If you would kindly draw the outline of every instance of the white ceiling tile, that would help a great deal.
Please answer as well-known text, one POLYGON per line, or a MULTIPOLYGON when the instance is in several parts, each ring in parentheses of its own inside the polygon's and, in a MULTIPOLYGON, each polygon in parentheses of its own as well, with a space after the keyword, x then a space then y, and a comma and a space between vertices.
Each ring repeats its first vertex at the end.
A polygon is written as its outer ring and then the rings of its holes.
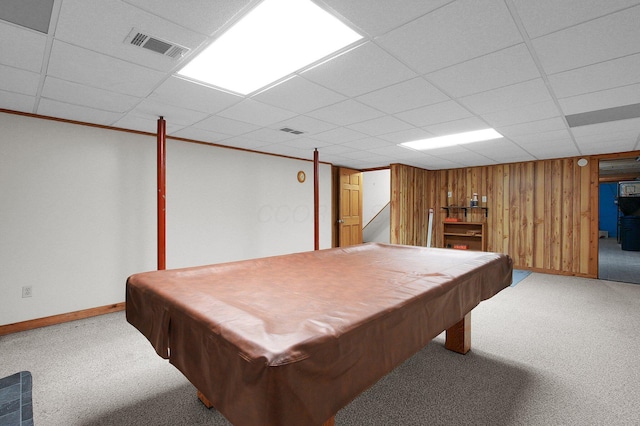
POLYGON ((545 84, 541 78, 535 79, 510 85, 464 97, 457 100, 474 112, 480 114, 490 113, 510 109, 516 107, 553 100, 545 84))
POLYGON ((628 85, 636 83, 640 83, 640 54, 636 54, 621 58, 556 74, 549 76, 549 81, 557 97, 562 98, 628 85))
POLYGON ((546 130, 533 133, 523 134, 511 137, 509 137, 521 146, 525 148, 533 144, 552 142, 556 143, 560 141, 570 140, 571 136, 568 130, 564 129, 558 130, 546 130))
MULTIPOLYGON (((444 157, 455 156, 469 151, 461 145, 455 145, 453 146, 443 147, 439 148, 424 150, 419 151, 430 155, 438 157, 444 157)), ((456 160, 457 162, 457 157, 456 160)))
POLYGON ((281 144, 274 144, 260 147, 260 151, 263 152, 270 153, 282 156, 287 156, 295 158, 306 159, 313 159, 313 151, 311 150, 298 148, 285 145, 281 144))
POLYGON ((429 150, 429 153, 435 156, 455 161, 455 162, 464 166, 478 166, 490 164, 494 161, 486 156, 460 147, 460 149, 456 151, 444 149, 446 148, 435 150, 429 150))
POLYGON ((297 114, 283 109, 258 102, 251 99, 246 99, 241 102, 225 110, 218 113, 220 116, 260 126, 266 126, 292 117, 297 114))
POLYGON ((523 135, 535 134, 543 132, 563 130, 566 132, 567 129, 567 125, 563 119, 559 117, 525 123, 501 127, 497 127, 496 129, 499 133, 512 139, 515 137, 523 135))
POLYGON ((168 135, 182 138, 205 142, 214 143, 223 143, 223 141, 230 138, 230 136, 225 134, 220 133, 206 130, 191 126, 183 128, 172 133, 168 133, 168 135))
POLYGON ((336 126, 332 124, 306 116, 299 115, 271 125, 272 128, 279 129, 285 127, 304 132, 307 135, 312 135, 330 130, 336 128, 336 126))
POLYGON ((130 96, 123 94, 81 85, 71 82, 52 77, 47 77, 44 84, 41 96, 46 98, 71 104, 121 113, 126 112, 132 108, 141 101, 141 98, 130 96))
POLYGON ((299 76, 294 77, 280 84, 253 96, 255 100, 301 114, 345 100, 344 96, 305 79, 299 76))
POLYGON ((569 115, 579 113, 604 109, 633 104, 640 103, 640 83, 627 86, 619 87, 612 89, 605 90, 559 99, 559 102, 565 115, 569 115))
POLYGON ((490 126, 484 121, 476 117, 469 117, 452 121, 423 127, 423 129, 436 136, 448 135, 451 134, 464 132, 484 129, 490 126))
POLYGON ((36 98, 33 96, 29 96, 17 93, 2 91, 0 91, 0 108, 13 110, 23 112, 27 112, 31 113, 33 110, 36 98))
POLYGON ((45 48, 47 40, 47 36, 41 33, 25 29, 21 27, 0 21, 0 53, 0 64, 5 64, 17 68, 40 73, 43 63, 45 48))
POLYGON ((180 126, 188 126, 200 121, 207 117, 206 113, 186 109, 163 103, 159 103, 146 99, 141 102, 130 112, 136 116, 153 118, 157 119, 163 116, 167 123, 169 123, 180 126))
POLYGON ((472 116, 470 112, 455 102, 453 101, 449 101, 427 106, 408 111, 403 112, 396 114, 397 117, 419 127, 423 127, 439 123, 448 122, 472 116))
POLYGON ((417 128, 382 135, 380 135, 380 138, 396 144, 423 139, 435 136, 434 134, 428 132, 423 129, 417 128))
POLYGON ((494 127, 503 127, 523 123, 542 120, 562 116, 555 102, 551 101, 544 102, 522 106, 516 108, 483 115, 483 118, 494 127))
MULTIPOLYGON (((140 117, 133 114, 128 114, 121 118, 111 125, 118 128, 144 132, 157 133, 157 120, 147 116, 145 117, 140 117)), ((181 126, 174 126, 167 122, 166 129, 168 135, 173 133, 181 129, 181 126)))
MULTIPOLYGON (((146 132, 157 134, 158 122, 158 117, 148 116, 150 115, 140 116, 133 113, 129 113, 114 123, 112 126, 121 128, 146 132)), ((166 135, 173 135, 183 128, 185 126, 172 122, 166 122, 166 135)))
POLYGON ((622 152, 633 151, 637 140, 631 138, 612 139, 605 141, 591 141, 590 143, 586 142, 578 141, 582 154, 587 155, 622 152))
POLYGON ((348 152, 352 152, 356 151, 355 149, 339 144, 333 144, 331 145, 327 145, 319 149, 320 155, 325 155, 323 154, 332 155, 340 155, 348 152))
POLYGON ((133 28, 155 38, 178 44, 193 50, 205 42, 206 37, 166 20, 162 20, 151 14, 118 0, 65 0, 62 4, 55 33, 56 39, 90 50, 98 51, 104 54, 158 70, 169 71, 178 65, 178 61, 158 53, 123 42, 133 28))
POLYGON ((410 21, 447 3, 451 2, 451 0, 394 0, 393 2, 385 1, 357 0, 344 1, 342 0, 324 0, 325 3, 344 17, 366 32, 371 36, 376 36, 384 33, 398 26, 410 21))
POLYGON ((467 150, 482 154, 483 155, 494 160, 501 162, 506 158, 526 158, 533 159, 529 154, 518 145, 509 139, 503 138, 492 140, 473 143, 464 145, 467 150))
POLYGON ((504 49, 427 75, 427 79, 450 95, 457 97, 461 97, 541 77, 525 44, 515 46, 504 49))
POLYGON ((352 124, 382 116, 385 114, 356 101, 350 99, 339 103, 310 112, 307 115, 327 122, 342 126, 352 124))
POLYGON ((221 142, 221 145, 238 148, 253 150, 261 150, 270 144, 270 143, 255 139, 247 138, 243 136, 234 136, 236 137, 228 138, 221 142))
POLYGON ((246 12, 246 8, 258 2, 254 0, 217 0, 213 2, 210 0, 181 0, 180 7, 176 7, 176 0, 125 0, 126 2, 187 28, 191 28, 195 31, 205 34, 210 35, 226 25, 231 20, 246 12))
POLYGON ((194 127, 219 133, 236 136, 248 133, 259 128, 259 126, 252 124, 235 120, 217 116, 212 116, 201 121, 195 124, 194 127))
POLYGON ((385 112, 391 114, 445 101, 451 99, 423 78, 414 78, 358 97, 357 100, 361 102, 385 112))
POLYGON ((560 140, 548 141, 538 141, 525 144, 518 142, 523 148, 537 159, 547 159, 569 157, 577 156, 581 154, 571 140, 572 139, 558 139, 560 140))
POLYGON ((426 73, 490 53, 522 42, 522 38, 504 2, 500 0, 471 0, 454 2, 409 23, 379 38, 377 42, 419 73, 426 73))
POLYGON ((54 41, 48 68, 48 75, 62 79, 76 82, 80 84, 112 91, 138 97, 147 96, 156 85, 165 77, 164 73, 139 66, 134 64, 61 42, 54 41))
POLYGON ((301 135, 295 135, 291 133, 279 130, 267 128, 261 128, 242 135, 244 138, 253 139, 259 140, 269 144, 288 142, 294 140, 301 139, 301 135))
POLYGON ((167 133, 172 137, 310 159, 314 148, 321 147, 321 161, 334 161, 346 167, 380 167, 396 162, 434 169, 562 157, 616 150, 640 149, 638 123, 628 120, 570 129, 558 106, 572 114, 640 102, 640 0, 538 0, 399 0, 391 2, 362 0, 313 0, 365 35, 362 45, 247 99, 186 81, 173 75, 182 63, 122 43, 133 26, 151 35, 200 49, 262 0, 183 0, 178 8, 172 0, 56 0, 50 35, 40 34, 0 21, 0 108, 37 113, 155 133, 158 115, 167 117, 167 133), (428 137, 493 126, 506 138, 439 152, 443 158, 399 148, 396 144, 428 137), (278 131, 284 127, 302 131, 300 136, 278 131), (578 66, 558 73, 554 69, 578 66))
POLYGON ((149 99, 159 102, 165 102, 180 107, 192 110, 204 112, 212 114, 220 111, 242 101, 242 97, 215 89, 210 87, 186 80, 178 77, 172 76, 164 82, 150 94, 149 99))
POLYGON ((320 152, 320 161, 323 162, 328 162, 332 164, 333 166, 340 167, 346 166, 346 164, 350 164, 351 160, 347 159, 336 154, 325 154, 324 152, 320 152))
POLYGON ((368 137, 344 143, 345 146, 356 149, 363 150, 367 150, 369 151, 373 149, 388 146, 390 145, 390 143, 381 139, 373 137, 368 137))
POLYGON ((384 146, 377 148, 369 149, 370 152, 381 155, 390 157, 394 159, 412 159, 416 157, 418 153, 414 150, 409 149, 393 144, 391 145, 384 146))
POLYGON ((633 54, 640 52, 640 6, 632 8, 538 38, 532 41, 540 61, 547 74, 552 74, 633 54))
POLYGON ((117 121, 123 114, 91 108, 68 104, 47 99, 41 99, 38 106, 37 114, 89 123, 104 125, 111 125, 117 121))
POLYGON ((329 142, 335 144, 342 143, 367 137, 367 135, 344 127, 341 127, 318 134, 312 136, 312 138, 317 140, 329 142))
POLYGON ((381 161, 384 165, 386 158, 380 155, 364 150, 360 151, 355 151, 352 153, 345 153, 341 155, 346 158, 351 158, 355 160, 355 163, 358 168, 364 168, 374 166, 376 162, 380 163, 381 161))
POLYGON ((581 155, 567 130, 563 130, 541 131, 543 132, 519 135, 510 138, 526 151, 533 155, 538 159, 563 157, 581 155))
POLYGON ((373 43, 369 42, 360 46, 306 71, 301 75, 306 79, 310 80, 330 89, 348 96, 357 96, 415 77, 416 74, 396 59, 373 43))
POLYGON ((408 161, 406 159, 403 163, 414 167, 423 168, 429 170, 451 169, 460 168, 464 165, 451 160, 453 159, 448 159, 431 156, 423 156, 412 161, 408 161))
POLYGON ((20 94, 36 96, 40 80, 40 76, 38 73, 34 73, 7 66, 0 65, 0 90, 3 90, 20 94))
POLYGON ((556 0, 512 0, 530 38, 534 38, 608 14, 630 6, 637 5, 639 0, 564 0, 560 1, 556 0))
POLYGON ((315 149, 323 149, 324 147, 333 146, 330 142, 319 141, 319 140, 302 137, 303 138, 298 138, 284 142, 282 143, 285 145, 301 149, 309 150, 307 152, 311 152, 315 149))
POLYGON ((392 116, 387 115, 381 117, 347 126, 347 127, 371 136, 375 136, 411 129, 413 126, 392 116))

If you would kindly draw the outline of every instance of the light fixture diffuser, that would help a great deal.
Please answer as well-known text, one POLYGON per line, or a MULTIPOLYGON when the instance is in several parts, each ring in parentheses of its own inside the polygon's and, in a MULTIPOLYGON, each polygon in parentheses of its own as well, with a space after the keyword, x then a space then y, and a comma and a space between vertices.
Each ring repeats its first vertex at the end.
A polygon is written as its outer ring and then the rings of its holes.
POLYGON ((244 95, 251 93, 311 64, 359 40, 363 37, 338 19, 309 0, 264 0, 178 72, 179 75, 244 95))
POLYGON ((495 139, 504 137, 493 129, 490 128, 481 130, 467 132, 431 138, 408 142, 398 144, 401 146, 417 150, 426 150, 471 143, 495 139))

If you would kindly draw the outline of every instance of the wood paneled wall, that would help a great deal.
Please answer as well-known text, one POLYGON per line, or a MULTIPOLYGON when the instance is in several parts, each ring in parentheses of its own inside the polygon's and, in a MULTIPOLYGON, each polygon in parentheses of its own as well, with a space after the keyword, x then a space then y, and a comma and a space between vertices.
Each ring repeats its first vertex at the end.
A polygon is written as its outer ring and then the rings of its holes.
POLYGON ((442 247, 441 223, 447 215, 442 206, 469 206, 472 193, 487 197, 486 203, 480 202, 480 206, 489 208, 487 218, 481 209, 474 210, 465 217, 460 211, 459 216, 468 221, 487 221, 487 247, 489 251, 508 253, 514 260, 514 267, 552 273, 597 277, 597 257, 598 161, 585 156, 590 161, 586 167, 577 166, 577 158, 560 159, 446 170, 430 171, 402 165, 391 165, 391 243, 426 246, 428 208, 434 208, 433 235, 433 246, 442 247))

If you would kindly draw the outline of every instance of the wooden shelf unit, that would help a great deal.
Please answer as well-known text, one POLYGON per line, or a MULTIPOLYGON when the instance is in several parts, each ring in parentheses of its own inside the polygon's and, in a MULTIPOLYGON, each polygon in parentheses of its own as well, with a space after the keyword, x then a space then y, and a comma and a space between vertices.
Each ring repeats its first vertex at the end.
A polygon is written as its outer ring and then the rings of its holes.
POLYGON ((445 248, 454 248, 459 245, 468 247, 468 250, 481 251, 486 251, 486 240, 485 236, 486 230, 486 222, 443 222, 443 243, 445 248))
POLYGON ((485 218, 488 217, 488 207, 474 206, 473 207, 469 206, 446 206, 440 208, 447 211, 447 217, 449 217, 457 212, 462 211, 464 212, 464 217, 467 217, 468 212, 474 213, 476 211, 484 213, 485 218))

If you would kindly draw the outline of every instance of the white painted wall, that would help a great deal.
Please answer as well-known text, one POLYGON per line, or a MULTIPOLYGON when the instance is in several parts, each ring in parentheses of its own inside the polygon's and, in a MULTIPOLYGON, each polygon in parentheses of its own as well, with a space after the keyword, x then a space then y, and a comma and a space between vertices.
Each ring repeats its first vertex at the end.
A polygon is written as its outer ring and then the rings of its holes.
MULTIPOLYGON (((126 278, 133 273, 156 269, 156 141, 153 137, 0 113, 0 292, 0 325, 122 302, 126 278), (33 298, 21 298, 21 288, 27 285, 33 286, 33 298)), ((171 268, 276 255, 313 249, 313 164, 309 162, 169 140, 167 144, 167 266, 171 268), (297 183, 297 170, 304 170, 309 178, 304 184, 297 183)), ((331 247, 331 166, 320 164, 320 248, 331 247)))
MULTIPOLYGON (((367 172, 363 172, 363 224, 366 225, 390 202, 390 169, 367 172)), ((369 224, 369 228, 374 227, 365 233, 367 236, 365 242, 377 242, 390 243, 390 220, 386 219, 383 223, 369 224)), ((387 214, 384 218, 388 218, 387 214)))

